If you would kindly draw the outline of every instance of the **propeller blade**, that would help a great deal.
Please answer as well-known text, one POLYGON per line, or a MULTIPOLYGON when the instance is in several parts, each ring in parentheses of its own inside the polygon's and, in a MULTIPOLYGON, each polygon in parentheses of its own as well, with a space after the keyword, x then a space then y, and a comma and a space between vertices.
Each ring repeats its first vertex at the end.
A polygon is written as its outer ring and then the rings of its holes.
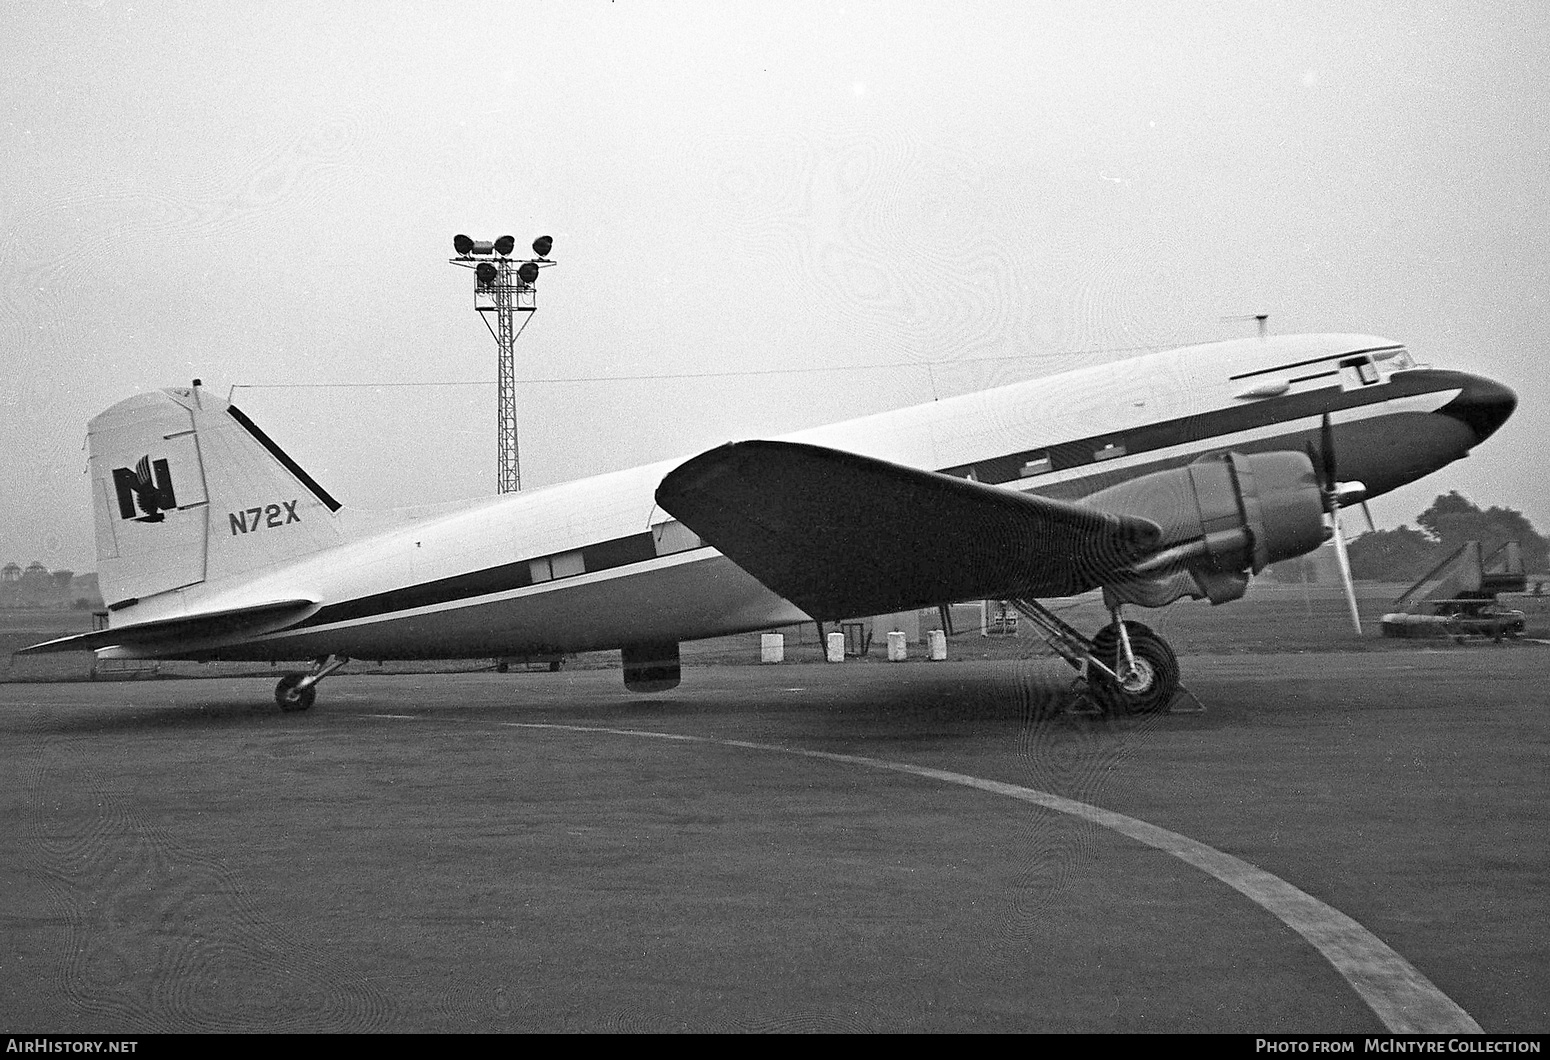
MULTIPOLYGON (((1340 494, 1330 413, 1325 412, 1321 418, 1319 451, 1310 440, 1304 444, 1312 466, 1321 474, 1321 488, 1325 509, 1330 519, 1344 594, 1348 605, 1354 630, 1360 637, 1361 629, 1357 600, 1340 515, 1340 494)), ((1373 523, 1364 499, 1361 504, 1371 527, 1373 523)))
POLYGON ((1325 490, 1334 491, 1337 482, 1336 461, 1332 426, 1330 414, 1326 411, 1321 418, 1321 432, 1322 466, 1325 490))
POLYGON ((1322 459, 1317 447, 1309 440, 1305 445, 1305 451, 1316 474, 1319 478, 1320 491, 1324 499, 1326 511, 1328 510, 1331 495, 1329 487, 1323 480, 1322 471, 1322 459))
POLYGON ((1362 635, 1356 595, 1344 535, 1339 516, 1339 506, 1335 503, 1330 513, 1334 531, 1334 539, 1339 570, 1354 629, 1357 635, 1362 635))

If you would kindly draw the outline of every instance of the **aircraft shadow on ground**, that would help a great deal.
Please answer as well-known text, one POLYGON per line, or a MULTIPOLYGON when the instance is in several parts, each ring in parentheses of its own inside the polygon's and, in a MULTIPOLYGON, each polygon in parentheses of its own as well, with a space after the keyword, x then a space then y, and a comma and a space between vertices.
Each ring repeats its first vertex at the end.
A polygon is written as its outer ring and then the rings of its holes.
POLYGON ((118 704, 105 700, 103 704, 48 711, 28 726, 28 731, 75 735, 103 735, 171 731, 189 731, 272 729, 280 730, 315 727, 316 722, 305 713, 287 714, 280 711, 266 690, 256 695, 153 703, 118 704))
MULTIPOLYGON (((1030 729, 1128 733, 1160 726, 1198 729, 1243 722, 1247 701, 1263 699, 1263 689, 1249 690, 1239 681, 1211 682, 1204 695, 1206 714, 1102 715, 1076 713, 1071 678, 1056 668, 1013 668, 997 674, 919 674, 875 684, 805 682, 801 688, 777 688, 749 683, 724 691, 684 688, 667 694, 598 696, 594 689, 575 697, 555 688, 513 689, 495 695, 485 688, 460 698, 455 687, 419 689, 374 679, 374 687, 358 691, 347 679, 321 687, 317 705, 305 712, 283 713, 274 702, 267 682, 235 687, 225 682, 207 692, 194 686, 205 682, 135 682, 118 695, 112 686, 92 686, 102 700, 83 706, 61 707, 34 717, 27 730, 86 735, 139 732, 232 730, 312 731, 366 714, 414 714, 425 718, 494 723, 525 720, 654 730, 666 722, 731 720, 763 717, 777 721, 785 739, 803 731, 820 741, 847 739, 894 746, 983 737, 991 730, 1013 734, 1030 729)), ((1303 699, 1294 710, 1336 710, 1339 706, 1310 704, 1303 699)))
POLYGON ((621 727, 653 729, 666 720, 766 717, 779 720, 784 740, 802 732, 821 742, 862 740, 882 746, 918 745, 1004 734, 1010 737, 1029 730, 1129 733, 1162 725, 1210 726, 1210 714, 1168 715, 1098 715, 1073 712, 1072 681, 1059 670, 1013 672, 999 674, 921 676, 876 687, 808 682, 801 688, 759 688, 728 695, 727 699, 639 697, 586 707, 587 715, 621 727))

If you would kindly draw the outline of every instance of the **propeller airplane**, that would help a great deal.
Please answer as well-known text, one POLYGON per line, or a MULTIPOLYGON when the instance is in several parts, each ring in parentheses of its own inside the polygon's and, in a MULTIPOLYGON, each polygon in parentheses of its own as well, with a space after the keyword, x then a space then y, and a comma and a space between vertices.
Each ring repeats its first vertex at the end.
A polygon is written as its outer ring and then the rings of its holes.
POLYGON ((1357 334, 1262 336, 1149 354, 765 440, 734 442, 698 455, 518 493, 426 508, 371 512, 343 506, 240 410, 197 385, 131 396, 96 416, 87 428, 100 584, 109 610, 109 628, 31 646, 25 653, 88 649, 103 657, 215 660, 314 660, 311 671, 287 674, 275 691, 283 710, 311 707, 318 683, 350 659, 549 657, 588 650, 620 649, 627 689, 658 692, 680 683, 680 642, 812 621, 821 623, 974 599, 1011 599, 1080 675, 1103 710, 1166 710, 1178 687, 1179 666, 1171 645, 1121 611, 1193 598, 1220 604, 1242 597, 1254 573, 1334 539, 1354 627, 1360 629, 1340 513, 1465 457, 1510 417, 1517 400, 1509 388, 1481 376, 1419 364, 1398 341, 1357 334), (1112 621, 1087 637, 1039 602, 1101 589, 1112 621))

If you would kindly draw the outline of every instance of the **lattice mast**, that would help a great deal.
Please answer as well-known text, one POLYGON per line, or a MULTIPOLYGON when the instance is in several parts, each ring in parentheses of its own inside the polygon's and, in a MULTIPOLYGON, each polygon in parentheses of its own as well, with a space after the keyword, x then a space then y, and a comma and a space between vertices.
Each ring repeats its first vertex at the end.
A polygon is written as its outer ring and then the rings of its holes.
POLYGON ((452 240, 458 256, 450 260, 452 264, 474 270, 474 305, 498 346, 497 445, 497 493, 509 493, 521 490, 514 354, 515 341, 532 317, 525 317, 520 328, 515 325, 515 313, 536 313, 536 281, 540 269, 556 263, 547 258, 554 240, 544 235, 533 241, 534 259, 517 262, 510 257, 515 247, 514 237, 504 236, 492 241, 478 241, 460 233, 452 240))

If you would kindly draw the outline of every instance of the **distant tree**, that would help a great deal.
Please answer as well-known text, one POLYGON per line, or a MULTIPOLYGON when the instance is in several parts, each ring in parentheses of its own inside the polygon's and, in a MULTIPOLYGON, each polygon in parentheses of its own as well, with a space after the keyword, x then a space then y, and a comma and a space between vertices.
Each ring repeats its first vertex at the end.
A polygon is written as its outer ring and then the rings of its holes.
POLYGON ((1430 507, 1416 518, 1419 529, 1402 526, 1396 530, 1371 532, 1351 542, 1348 549, 1354 578, 1367 580, 1406 581, 1418 579, 1468 541, 1480 541, 1486 559, 1506 541, 1519 541, 1526 571, 1535 572, 1550 571, 1550 542, 1539 535, 1521 512, 1500 506, 1483 510, 1456 491, 1438 496, 1430 507))
POLYGON ((1361 580, 1408 582, 1420 578, 1447 555, 1444 547, 1424 533, 1408 526, 1402 526, 1395 530, 1380 530, 1367 533, 1349 543, 1348 552, 1353 578, 1361 580))
POLYGON ((1467 517, 1480 514, 1479 508, 1455 490, 1437 497, 1429 508, 1417 517, 1417 524, 1435 540, 1446 541, 1445 529, 1449 527, 1460 517, 1467 517))
POLYGON ((1530 521, 1517 510, 1496 506, 1483 510, 1455 491, 1436 497, 1431 507, 1417 517, 1417 522, 1440 546, 1444 556, 1471 540, 1480 540, 1486 558, 1506 541, 1519 541, 1525 569, 1531 572, 1550 571, 1550 543, 1535 531, 1530 521))

